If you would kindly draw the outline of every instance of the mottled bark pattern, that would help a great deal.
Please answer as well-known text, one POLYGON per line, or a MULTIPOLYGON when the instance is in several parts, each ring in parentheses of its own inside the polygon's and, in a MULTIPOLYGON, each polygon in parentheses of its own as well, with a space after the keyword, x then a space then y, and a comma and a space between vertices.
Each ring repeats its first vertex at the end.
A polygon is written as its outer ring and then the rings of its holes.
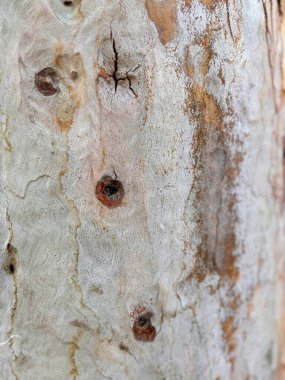
POLYGON ((0 277, 0 379, 36 380, 41 379, 119 379, 264 380, 285 378, 284 229, 285 182, 284 147, 284 82, 285 1, 261 0, 70 0, 1 0, 0 5, 1 27, 0 91, 1 165, 0 229, 1 233, 0 277))

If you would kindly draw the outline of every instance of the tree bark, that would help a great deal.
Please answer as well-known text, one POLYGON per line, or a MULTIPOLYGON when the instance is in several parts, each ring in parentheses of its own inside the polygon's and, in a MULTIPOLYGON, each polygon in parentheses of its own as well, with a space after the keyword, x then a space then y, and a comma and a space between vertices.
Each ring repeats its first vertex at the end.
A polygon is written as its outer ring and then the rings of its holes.
POLYGON ((285 167, 284 118, 285 62, 282 45, 285 5, 281 0, 198 0, 39 0, 2 0, 0 5, 1 25, 1 113, 2 141, 0 219, 1 237, 0 274, 0 379, 200 379, 220 380, 235 379, 285 379, 284 236, 285 167))

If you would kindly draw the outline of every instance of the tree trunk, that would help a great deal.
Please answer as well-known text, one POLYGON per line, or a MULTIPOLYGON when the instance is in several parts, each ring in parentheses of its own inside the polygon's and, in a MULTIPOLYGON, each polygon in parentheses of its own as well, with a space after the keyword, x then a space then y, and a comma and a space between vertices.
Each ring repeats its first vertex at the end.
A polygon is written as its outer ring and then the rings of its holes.
POLYGON ((0 285, 1 289, 0 356, 1 379, 37 380, 42 379, 180 379, 200 380, 285 379, 284 236, 284 117, 285 61, 282 57, 282 29, 285 37, 284 3, 273 0, 81 0, 2 0, 0 5, 1 23, 1 112, 2 142, 0 218, 1 238, 0 285))

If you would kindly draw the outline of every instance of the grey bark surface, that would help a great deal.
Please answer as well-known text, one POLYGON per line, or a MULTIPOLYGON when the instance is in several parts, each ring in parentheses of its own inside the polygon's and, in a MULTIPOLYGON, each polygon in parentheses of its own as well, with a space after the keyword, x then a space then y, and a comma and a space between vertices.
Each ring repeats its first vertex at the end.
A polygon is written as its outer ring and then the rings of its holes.
POLYGON ((285 248, 284 187, 284 66, 282 38, 285 34, 283 17, 284 5, 281 1, 201 0, 38 0, 2 0, 0 4, 1 30, 0 86, 1 166, 0 228, 1 234, 0 277, 0 380, 69 379, 117 379, 264 380, 285 378, 284 252, 285 248), (100 187, 105 176, 122 184, 121 197, 103 194, 100 187), (43 73, 49 67, 47 84, 43 73))

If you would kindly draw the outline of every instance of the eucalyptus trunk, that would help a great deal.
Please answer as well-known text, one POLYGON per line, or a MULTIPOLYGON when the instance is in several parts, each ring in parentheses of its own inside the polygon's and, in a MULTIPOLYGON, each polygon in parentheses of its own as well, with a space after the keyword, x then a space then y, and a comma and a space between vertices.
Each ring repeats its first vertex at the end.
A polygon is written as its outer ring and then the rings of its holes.
POLYGON ((284 270, 285 232, 284 117, 285 61, 282 48, 282 33, 285 37, 284 3, 273 0, 73 0, 1 0, 0 121, 2 130, 0 219, 1 241, 0 270, 0 378, 4 380, 119 379, 251 380, 285 379, 285 345, 284 270))

